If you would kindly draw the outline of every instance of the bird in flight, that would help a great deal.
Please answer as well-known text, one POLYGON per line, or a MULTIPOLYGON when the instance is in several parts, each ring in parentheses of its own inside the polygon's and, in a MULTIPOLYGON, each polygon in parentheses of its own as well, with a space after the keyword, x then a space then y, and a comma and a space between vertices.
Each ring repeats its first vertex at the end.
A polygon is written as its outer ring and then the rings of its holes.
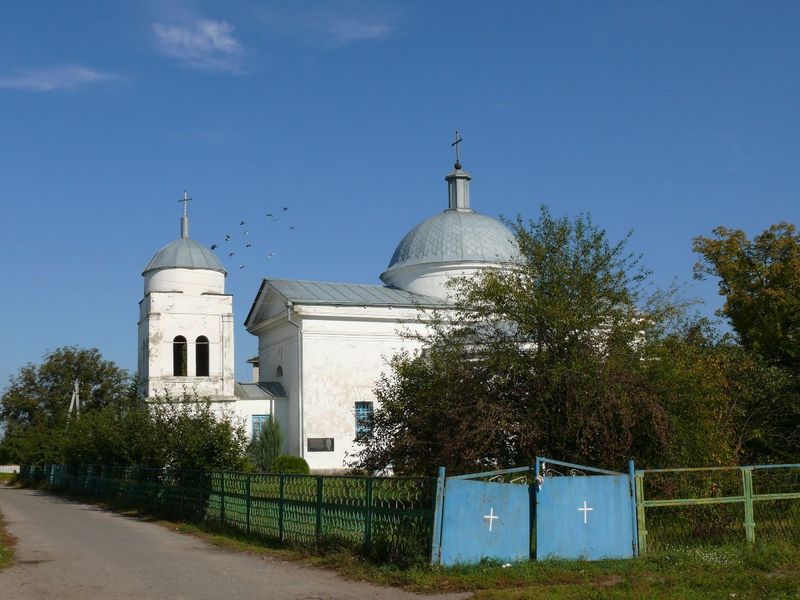
POLYGON ((273 213, 266 213, 266 217, 272 217, 274 216, 273 213))
POLYGON ((212 244, 210 248, 212 249, 210 250, 213 250, 217 248, 219 246, 216 244, 212 244))
POLYGON ((236 253, 234 252, 230 252, 228 256, 231 257, 236 253))
POLYGON ((225 239, 225 241, 230 241, 231 237, 230 234, 226 234, 225 239))
POLYGON ((294 230, 295 229, 295 225, 294 227, 293 225, 289 227, 290 230, 294 230))
POLYGON ((275 252, 271 252, 267 254, 267 258, 270 258, 274 256, 275 254, 275 252))
POLYGON ((288 211, 288 207, 282 207, 282 211, 288 211))
POLYGON ((244 269, 245 267, 245 265, 241 265, 240 264, 239 269, 244 269))
POLYGON ((252 243, 248 242, 246 245, 247 248, 248 246, 248 248, 252 246, 252 243))
POLYGON ((245 225, 245 221, 243 220, 241 220, 240 223, 240 225, 245 225))

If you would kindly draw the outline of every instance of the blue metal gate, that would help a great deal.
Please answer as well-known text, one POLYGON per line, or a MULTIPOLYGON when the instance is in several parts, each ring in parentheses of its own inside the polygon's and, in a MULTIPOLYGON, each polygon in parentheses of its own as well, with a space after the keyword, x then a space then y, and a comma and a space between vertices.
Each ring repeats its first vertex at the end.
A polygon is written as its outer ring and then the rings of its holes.
POLYGON ((546 459, 537 459, 536 469, 537 479, 536 508, 536 557, 596 560, 606 558, 630 558, 636 554, 636 517, 633 472, 626 474, 546 459), (569 471, 562 474, 557 469, 569 471))
POLYGON ((553 557, 571 559, 629 558, 637 554, 636 517, 632 461, 627 474, 537 457, 534 469, 524 467, 444 478, 444 468, 440 469, 432 548, 432 563, 446 565, 476 563, 485 558, 511 562, 530 559, 534 542, 536 559, 553 557))

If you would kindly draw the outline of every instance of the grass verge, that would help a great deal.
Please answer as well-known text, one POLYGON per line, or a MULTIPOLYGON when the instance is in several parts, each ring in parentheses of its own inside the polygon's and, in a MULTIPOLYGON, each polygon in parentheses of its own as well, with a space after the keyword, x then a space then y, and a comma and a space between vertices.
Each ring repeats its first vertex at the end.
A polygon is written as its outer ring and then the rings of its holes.
POLYGON ((333 569, 347 579, 399 587, 420 593, 475 592, 474 598, 483 600, 508 599, 671 599, 795 599, 800 598, 800 545, 787 543, 676 549, 670 552, 631 560, 581 561, 545 561, 517 563, 508 567, 489 561, 473 566, 442 568, 423 566, 402 569, 388 565, 376 565, 346 550, 329 549, 319 552, 297 547, 263 545, 227 532, 216 532, 183 523, 161 522, 166 526, 201 538, 225 549, 275 557, 279 559, 300 561, 309 565, 333 569))
POLYGON ((4 569, 12 564, 14 555, 13 551, 15 540, 8 532, 5 527, 2 513, 0 513, 0 570, 4 569))
POLYGON ((4 484, 9 483, 16 481, 17 475, 16 473, 0 473, 0 484, 4 484))

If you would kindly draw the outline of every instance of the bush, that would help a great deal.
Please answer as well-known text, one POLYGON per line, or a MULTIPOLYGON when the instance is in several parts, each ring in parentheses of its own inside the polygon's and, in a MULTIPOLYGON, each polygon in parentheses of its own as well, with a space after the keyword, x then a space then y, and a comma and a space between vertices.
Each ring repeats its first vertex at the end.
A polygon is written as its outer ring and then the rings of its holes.
POLYGON ((254 469, 264 472, 272 472, 272 462, 280 455, 281 449, 283 445, 283 434, 278 423, 270 418, 263 426, 259 435, 252 440, 248 447, 247 452, 250 462, 254 469))
POLYGON ((300 456, 280 455, 273 460, 272 465, 272 470, 277 473, 309 475, 310 471, 308 463, 300 456))

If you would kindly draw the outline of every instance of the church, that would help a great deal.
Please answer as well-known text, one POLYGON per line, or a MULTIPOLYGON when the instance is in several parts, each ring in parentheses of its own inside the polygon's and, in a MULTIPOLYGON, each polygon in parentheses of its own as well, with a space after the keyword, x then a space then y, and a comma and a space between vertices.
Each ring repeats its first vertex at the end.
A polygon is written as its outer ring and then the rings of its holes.
POLYGON ((267 419, 276 419, 285 435, 284 453, 303 456, 314 471, 334 471, 346 468, 347 461, 358 449, 356 442, 368 426, 376 403, 373 390, 390 357, 402 350, 414 350, 418 343, 403 336, 402 331, 423 331, 431 310, 448 306, 447 280, 453 277, 472 274, 487 268, 508 268, 519 256, 511 231, 500 222, 470 208, 470 177, 458 160, 447 177, 447 204, 445 210, 416 225, 399 242, 378 284, 356 284, 263 278, 244 322, 247 331, 258 338, 258 355, 249 361, 253 366, 253 382, 235 382, 232 297, 225 293, 225 269, 212 250, 191 239, 186 201, 181 220, 181 237, 158 251, 144 269, 144 297, 140 300, 138 366, 140 393, 145 399, 167 392, 174 398, 188 392, 211 398, 218 410, 241 420, 250 436, 255 435, 267 419))

